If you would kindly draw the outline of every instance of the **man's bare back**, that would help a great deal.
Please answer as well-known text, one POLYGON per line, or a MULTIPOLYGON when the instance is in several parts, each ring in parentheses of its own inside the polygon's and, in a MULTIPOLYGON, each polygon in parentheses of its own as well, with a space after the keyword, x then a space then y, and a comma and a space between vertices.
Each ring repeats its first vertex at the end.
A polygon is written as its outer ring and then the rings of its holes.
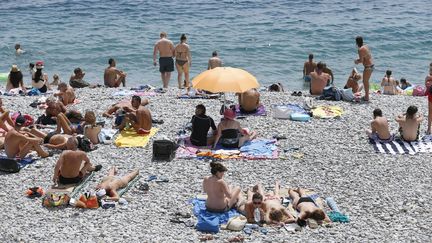
POLYGON ((324 87, 326 87, 326 86, 328 82, 331 78, 329 74, 322 72, 321 73, 317 72, 313 71, 315 72, 310 73, 311 79, 311 94, 314 95, 321 95, 323 91, 324 87))
POLYGON ((377 134, 379 139, 386 140, 388 140, 391 136, 389 129, 389 125, 387 119, 384 117, 376 117, 371 123, 372 132, 377 134))
POLYGON ((222 67, 222 60, 218 57, 213 57, 209 59, 208 64, 208 70, 213 69, 217 67, 222 67))
POLYGON ((306 61, 304 64, 304 76, 309 75, 310 75, 311 72, 314 72, 315 69, 317 64, 314 62, 306 61))
POLYGON ((399 130, 401 134, 402 139, 406 141, 414 141, 418 139, 419 133, 419 127, 423 119, 422 115, 416 117, 412 119, 408 119, 407 120, 406 115, 401 115, 396 118, 396 120, 399 124, 400 128, 399 130))
POLYGON ((254 89, 252 89, 240 94, 239 95, 239 104, 242 110, 249 112, 255 111, 259 105, 260 97, 260 96, 259 92, 254 89))
POLYGON ((159 57, 173 57, 174 55, 174 46, 173 42, 166 38, 162 38, 156 42, 154 47, 155 51, 159 52, 159 57))

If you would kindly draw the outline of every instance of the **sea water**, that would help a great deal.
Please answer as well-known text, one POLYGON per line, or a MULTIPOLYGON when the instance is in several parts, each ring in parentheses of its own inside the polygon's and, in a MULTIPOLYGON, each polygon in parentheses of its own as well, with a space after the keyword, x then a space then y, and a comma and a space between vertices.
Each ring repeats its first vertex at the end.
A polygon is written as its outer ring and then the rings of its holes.
MULTIPOLYGON (((309 53, 314 53, 316 61, 324 61, 334 72, 336 85, 341 86, 345 83, 357 57, 356 36, 361 35, 372 51, 376 68, 372 77, 373 82, 381 79, 389 68, 397 79, 404 77, 410 82, 422 84, 432 58, 431 15, 430 1, 407 0, 374 0, 350 1, 334 0, 320 1, 296 0, 274 1, 260 0, 200 1, 196 0, 144 1, 123 0, 115 1, 75 0, 1 0, 0 9, 0 72, 8 72, 11 64, 18 63, 25 76, 25 82, 29 85, 28 63, 43 59, 50 81, 55 73, 67 82, 75 67, 81 67, 86 73, 85 80, 95 83, 103 83, 103 72, 109 58, 116 58, 118 68, 127 72, 127 86, 150 84, 161 87, 160 74, 152 62, 153 46, 158 39, 160 31, 166 31, 170 39, 177 44, 182 33, 187 34, 192 53, 191 78, 207 69, 208 60, 214 50, 218 51, 225 66, 242 68, 256 76, 263 86, 279 81, 291 89, 302 89, 306 87, 302 79, 302 69, 309 53), (20 42, 26 53, 17 57, 14 53, 14 44, 20 42)), ((173 71, 170 86, 177 86, 177 73, 173 71)))

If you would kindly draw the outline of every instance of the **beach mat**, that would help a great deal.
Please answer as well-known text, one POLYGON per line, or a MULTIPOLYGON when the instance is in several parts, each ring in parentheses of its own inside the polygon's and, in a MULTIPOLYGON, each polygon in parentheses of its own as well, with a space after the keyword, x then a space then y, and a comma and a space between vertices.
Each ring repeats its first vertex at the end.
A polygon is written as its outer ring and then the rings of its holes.
POLYGON ((376 153, 393 154, 393 155, 398 154, 408 154, 413 155, 417 153, 432 153, 432 135, 427 135, 423 137, 418 141, 409 142, 404 141, 398 138, 392 141, 388 142, 384 142, 379 140, 369 139, 370 145, 371 143, 376 153))
POLYGON ((133 179, 124 187, 118 190, 118 194, 119 198, 123 196, 133 185, 137 183, 141 176, 139 175, 138 175, 133 179))
POLYGON ((33 157, 28 157, 21 159, 14 159, 8 158, 5 156, 1 155, 0 158, 0 171, 11 173, 16 173, 20 171, 21 169, 34 162, 37 159, 31 158, 33 157))
POLYGON ((178 147, 176 151, 176 157, 174 158, 181 159, 196 158, 197 156, 197 152, 200 151, 209 151, 211 150, 211 146, 203 146, 201 147, 193 145, 190 141, 190 137, 189 137, 185 139, 184 145, 178 147))
POLYGON ((123 130, 117 137, 115 141, 115 145, 118 147, 143 147, 147 145, 151 137, 153 137, 159 129, 157 128, 151 128, 150 134, 146 135, 140 135, 135 132, 137 131, 131 130, 123 130))
POLYGON ((337 106, 319 106, 313 109, 312 108, 313 117, 323 119, 327 119, 339 117, 343 114, 343 110, 341 107, 337 106))
POLYGON ((264 105, 261 104, 257 107, 256 112, 252 113, 245 113, 241 112, 239 104, 235 106, 236 115, 239 116, 266 116, 267 114, 266 110, 264 106, 264 105))
POLYGON ((240 149, 242 159, 243 158, 251 160, 264 159, 278 159, 279 153, 278 154, 278 149, 276 145, 276 139, 255 139, 251 141, 247 141, 240 149))
POLYGON ((46 194, 51 193, 55 193, 59 194, 60 193, 69 194, 70 198, 74 198, 78 193, 94 176, 94 171, 83 178, 79 183, 71 184, 62 184, 52 185, 46 192, 46 194))

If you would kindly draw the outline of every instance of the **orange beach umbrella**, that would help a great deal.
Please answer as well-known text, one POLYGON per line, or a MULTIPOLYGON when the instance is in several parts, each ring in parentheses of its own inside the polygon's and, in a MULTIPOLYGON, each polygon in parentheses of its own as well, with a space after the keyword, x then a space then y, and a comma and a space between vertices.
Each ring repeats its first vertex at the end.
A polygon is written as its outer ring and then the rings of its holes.
POLYGON ((200 74, 194 78, 192 82, 193 88, 198 89, 209 91, 214 93, 223 92, 231 92, 242 93, 250 89, 259 87, 259 84, 257 80, 253 75, 246 71, 238 68, 226 67, 218 67, 213 69, 205 71, 200 74))

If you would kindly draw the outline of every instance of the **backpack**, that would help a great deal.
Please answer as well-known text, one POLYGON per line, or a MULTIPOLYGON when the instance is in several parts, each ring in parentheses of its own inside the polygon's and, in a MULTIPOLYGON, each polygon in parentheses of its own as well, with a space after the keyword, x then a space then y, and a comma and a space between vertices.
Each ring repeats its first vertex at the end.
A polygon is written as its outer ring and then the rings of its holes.
POLYGON ((169 140, 163 139, 159 140, 154 140, 153 143, 153 155, 152 160, 155 161, 170 161, 174 158, 176 149, 178 148, 178 145, 173 142, 169 140))

